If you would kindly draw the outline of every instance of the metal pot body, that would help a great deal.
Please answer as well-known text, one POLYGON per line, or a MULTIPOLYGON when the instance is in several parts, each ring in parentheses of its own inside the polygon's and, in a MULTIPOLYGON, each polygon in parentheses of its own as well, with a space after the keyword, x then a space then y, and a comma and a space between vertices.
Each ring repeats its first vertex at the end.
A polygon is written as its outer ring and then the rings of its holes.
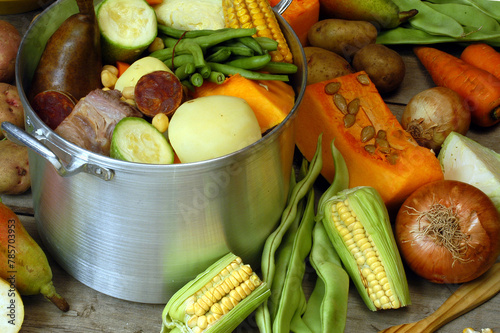
POLYGON ((34 209, 38 230, 46 248, 61 266, 76 279, 96 290, 114 297, 143 303, 165 303, 174 292, 216 260, 231 250, 253 265, 259 265, 263 244, 278 222, 286 202, 295 144, 293 120, 305 88, 306 74, 305 56, 297 38, 288 24, 278 15, 279 20, 299 67, 299 72, 290 79, 296 93, 296 104, 285 121, 257 142, 235 153, 216 159, 196 163, 169 165, 152 165, 124 162, 84 150, 61 138, 43 123, 28 103, 27 95, 32 77, 47 40, 63 21, 78 10, 74 0, 60 0, 42 13, 33 23, 22 41, 16 64, 16 76, 18 88, 25 109, 26 131, 3 124, 9 138, 28 146, 34 209))

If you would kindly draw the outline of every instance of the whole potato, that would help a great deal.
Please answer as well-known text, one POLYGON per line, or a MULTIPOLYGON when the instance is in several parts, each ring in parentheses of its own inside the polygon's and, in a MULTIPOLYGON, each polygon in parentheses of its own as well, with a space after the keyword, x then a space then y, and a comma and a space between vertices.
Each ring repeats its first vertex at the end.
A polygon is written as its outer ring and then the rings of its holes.
MULTIPOLYGON (((0 127, 2 122, 7 121, 12 123, 19 127, 24 128, 24 109, 21 102, 16 86, 11 85, 6 83, 0 83, 0 127)), ((0 130, 0 138, 1 140, 4 136, 0 130)))
POLYGON ((15 66, 16 57, 17 53, 21 40, 21 36, 19 32, 13 25, 6 21, 0 20, 0 82, 5 82, 10 83, 14 80, 15 66))
POLYGON ((399 87, 403 80, 405 75, 405 65, 401 56, 395 51, 381 44, 371 44, 364 47, 355 54, 352 63, 352 65, 356 71, 365 71, 373 82, 380 93, 387 93, 393 91, 399 87))
POLYGON ((368 21, 357 21, 338 19, 324 19, 314 24, 308 32, 308 40, 311 46, 320 47, 336 53, 350 61, 354 53, 369 44, 375 43, 378 33, 376 27, 368 21))
POLYGON ((317 47, 309 46, 304 48, 304 52, 306 57, 308 74, 307 79, 307 85, 323 81, 337 77, 349 74, 354 72, 350 64, 342 57, 336 53, 317 47))
POLYGON ((28 157, 28 147, 18 145, 8 139, 4 139, 0 141, 0 194, 7 194, 12 195, 24 193, 31 187, 28 157))

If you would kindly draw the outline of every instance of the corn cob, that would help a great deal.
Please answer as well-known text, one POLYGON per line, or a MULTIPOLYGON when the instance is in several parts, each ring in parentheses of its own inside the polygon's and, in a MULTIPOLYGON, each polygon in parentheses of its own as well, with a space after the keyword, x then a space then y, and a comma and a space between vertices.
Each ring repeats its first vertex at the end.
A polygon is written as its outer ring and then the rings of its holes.
POLYGON ((322 220, 330 239, 362 298, 369 309, 373 311, 384 309, 396 309, 410 304, 409 290, 403 265, 392 230, 386 207, 378 192, 372 187, 363 186, 341 191, 324 203, 322 220))
POLYGON ((229 332, 233 330, 270 295, 270 290, 266 283, 261 280, 248 264, 243 264, 242 259, 229 252, 173 295, 164 308, 162 316, 163 323, 161 332, 188 332, 192 333, 213 332, 229 332))
POLYGON ((267 37, 275 40, 278 44, 278 49, 275 51, 270 51, 272 61, 277 62, 284 62, 293 63, 293 57, 279 24, 273 11, 267 0, 222 0, 223 10, 226 28, 256 28, 257 32, 256 36, 261 37, 267 37))

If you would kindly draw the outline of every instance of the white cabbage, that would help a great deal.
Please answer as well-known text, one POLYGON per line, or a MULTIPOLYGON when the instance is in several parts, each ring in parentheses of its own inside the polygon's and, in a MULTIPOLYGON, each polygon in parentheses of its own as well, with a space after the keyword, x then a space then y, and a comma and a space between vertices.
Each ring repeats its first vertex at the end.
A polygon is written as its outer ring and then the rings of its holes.
POLYGON ((488 195, 500 212, 500 154, 484 146, 473 140, 455 132, 451 132, 444 142, 438 157, 443 170, 445 179, 461 181, 472 185, 478 188, 488 195))

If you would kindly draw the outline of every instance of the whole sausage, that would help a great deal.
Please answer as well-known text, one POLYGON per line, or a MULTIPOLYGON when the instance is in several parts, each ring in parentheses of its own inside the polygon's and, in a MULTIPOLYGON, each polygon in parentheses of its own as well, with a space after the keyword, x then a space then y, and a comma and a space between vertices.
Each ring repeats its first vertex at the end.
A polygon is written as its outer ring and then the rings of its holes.
POLYGON ((29 96, 31 102, 38 93, 49 90, 63 91, 70 94, 78 100, 93 90, 101 87, 100 74, 102 67, 100 40, 100 35, 92 0, 77 0, 80 12, 67 18, 48 40, 35 72, 29 96))
POLYGON ((182 102, 183 101, 184 93, 183 87, 179 79, 173 74, 167 71, 155 71, 141 77, 136 84, 134 92, 136 105, 141 112, 146 116, 153 117, 159 113, 164 113, 168 116, 172 115, 182 102))

